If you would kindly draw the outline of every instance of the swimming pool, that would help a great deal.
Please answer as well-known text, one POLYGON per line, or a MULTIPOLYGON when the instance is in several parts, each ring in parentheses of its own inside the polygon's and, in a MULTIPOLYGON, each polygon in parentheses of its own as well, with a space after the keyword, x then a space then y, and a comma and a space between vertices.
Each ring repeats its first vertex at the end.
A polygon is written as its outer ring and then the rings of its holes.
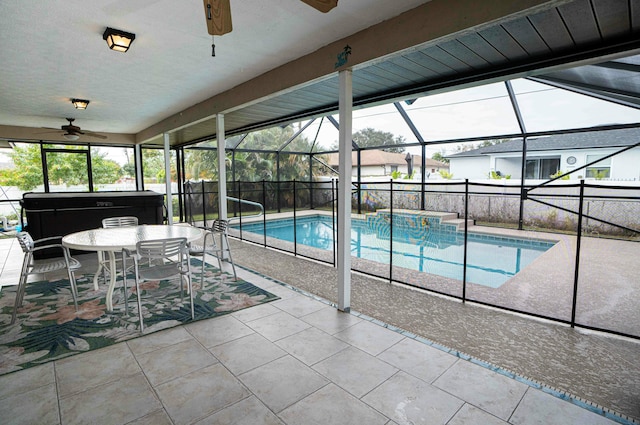
MULTIPOLYGON (((416 215, 393 215, 393 250, 392 259, 393 265, 460 280, 463 276, 464 234, 457 231, 455 226, 440 223, 439 218, 416 215)), ((501 285, 529 264, 541 254, 553 246, 553 242, 539 240, 510 238, 499 236, 468 232, 467 245, 467 281, 496 288, 501 285)), ((352 219, 351 242, 351 251, 353 256, 386 264, 390 261, 390 239, 391 229, 388 215, 374 215, 366 220, 352 219)), ((295 237, 297 243, 327 250, 334 249, 334 230, 331 217, 319 215, 296 218, 295 237)), ((294 219, 280 219, 266 221, 266 236, 292 242, 294 241, 294 219)), ((243 224, 242 231, 263 235, 264 231, 263 222, 243 224)))

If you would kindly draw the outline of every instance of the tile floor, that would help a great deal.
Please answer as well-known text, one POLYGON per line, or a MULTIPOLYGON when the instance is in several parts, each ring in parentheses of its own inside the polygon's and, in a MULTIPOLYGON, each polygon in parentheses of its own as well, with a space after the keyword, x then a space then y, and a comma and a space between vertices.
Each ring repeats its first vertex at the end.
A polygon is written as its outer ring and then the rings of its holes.
MULTIPOLYGON (((313 299, 244 270, 239 271, 240 277, 280 296, 280 300, 217 318, 184 325, 97 350, 0 377, 0 422, 4 424, 286 424, 447 424, 451 425, 474 424, 615 424, 612 420, 484 367, 444 352, 362 318, 340 312, 326 303, 313 299)), ((14 283, 21 256, 17 244, 0 239, 0 255, 4 264, 0 284, 14 283)), ((82 263, 90 267, 93 256, 82 256, 82 263)))

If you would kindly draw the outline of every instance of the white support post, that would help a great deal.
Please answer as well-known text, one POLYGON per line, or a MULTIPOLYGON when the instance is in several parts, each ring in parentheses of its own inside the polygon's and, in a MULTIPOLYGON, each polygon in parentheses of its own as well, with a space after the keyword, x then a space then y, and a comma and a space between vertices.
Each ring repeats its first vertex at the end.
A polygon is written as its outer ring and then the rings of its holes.
POLYGON ((166 196, 167 221, 169 225, 173 225, 172 191, 171 184, 171 163, 170 146, 169 133, 163 133, 164 141, 164 150, 165 172, 166 196))
POLYGON ((134 146, 134 161, 135 165, 136 183, 136 190, 142 190, 144 187, 144 182, 142 170, 142 150, 141 145, 138 144, 134 146))
MULTIPOLYGON (((227 212, 227 197, 226 174, 226 159, 224 119, 224 114, 217 114, 216 119, 218 166, 218 183, 219 203, 218 218, 222 220, 226 220, 228 215, 227 212)), ((220 238, 219 245, 222 252, 223 259, 228 259, 228 248, 226 239, 221 236, 220 238)))
POLYGON ((338 309, 345 312, 350 312, 351 278, 351 209, 352 163, 352 104, 353 100, 352 87, 352 70, 345 70, 339 72, 339 166, 338 205, 338 242, 337 246, 338 262, 338 309))
POLYGON ((219 219, 227 220, 226 172, 226 161, 224 119, 224 114, 217 114, 216 119, 217 142, 218 176, 219 210, 218 215, 219 219))

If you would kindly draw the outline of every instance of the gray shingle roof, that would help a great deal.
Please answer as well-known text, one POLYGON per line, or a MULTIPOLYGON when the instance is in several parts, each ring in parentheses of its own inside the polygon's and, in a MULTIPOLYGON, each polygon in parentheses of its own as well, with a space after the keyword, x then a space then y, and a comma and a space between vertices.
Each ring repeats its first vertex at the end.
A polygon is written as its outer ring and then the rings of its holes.
MULTIPOLYGON (((640 142, 640 129, 635 128, 629 129, 598 131, 582 133, 562 134, 555 135, 536 138, 531 138, 527 140, 527 152, 555 150, 618 147, 626 147, 640 142)), ((511 141, 458 153, 446 156, 449 157, 461 157, 478 156, 503 153, 522 152, 522 140, 511 141)))

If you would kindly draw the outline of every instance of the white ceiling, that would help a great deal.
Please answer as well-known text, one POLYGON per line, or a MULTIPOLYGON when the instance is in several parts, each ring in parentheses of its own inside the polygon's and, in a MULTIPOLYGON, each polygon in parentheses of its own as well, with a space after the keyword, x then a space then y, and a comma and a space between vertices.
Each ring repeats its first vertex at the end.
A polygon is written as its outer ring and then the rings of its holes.
POLYGON ((211 37, 207 33, 203 3, 199 0, 178 1, 174 0, 49 0, 45 1, 2 1, 0 18, 0 125, 57 128, 66 123, 65 117, 77 118, 75 124, 93 132, 136 133, 193 105, 339 39, 427 2, 423 0, 343 0, 329 13, 323 14, 298 0, 231 0, 233 32, 215 39, 217 57, 211 57, 211 37), (129 52, 122 54, 108 49, 101 35, 107 26, 135 33, 136 38, 129 52), (70 103, 70 98, 83 98, 92 101, 86 111, 76 111, 70 103))

